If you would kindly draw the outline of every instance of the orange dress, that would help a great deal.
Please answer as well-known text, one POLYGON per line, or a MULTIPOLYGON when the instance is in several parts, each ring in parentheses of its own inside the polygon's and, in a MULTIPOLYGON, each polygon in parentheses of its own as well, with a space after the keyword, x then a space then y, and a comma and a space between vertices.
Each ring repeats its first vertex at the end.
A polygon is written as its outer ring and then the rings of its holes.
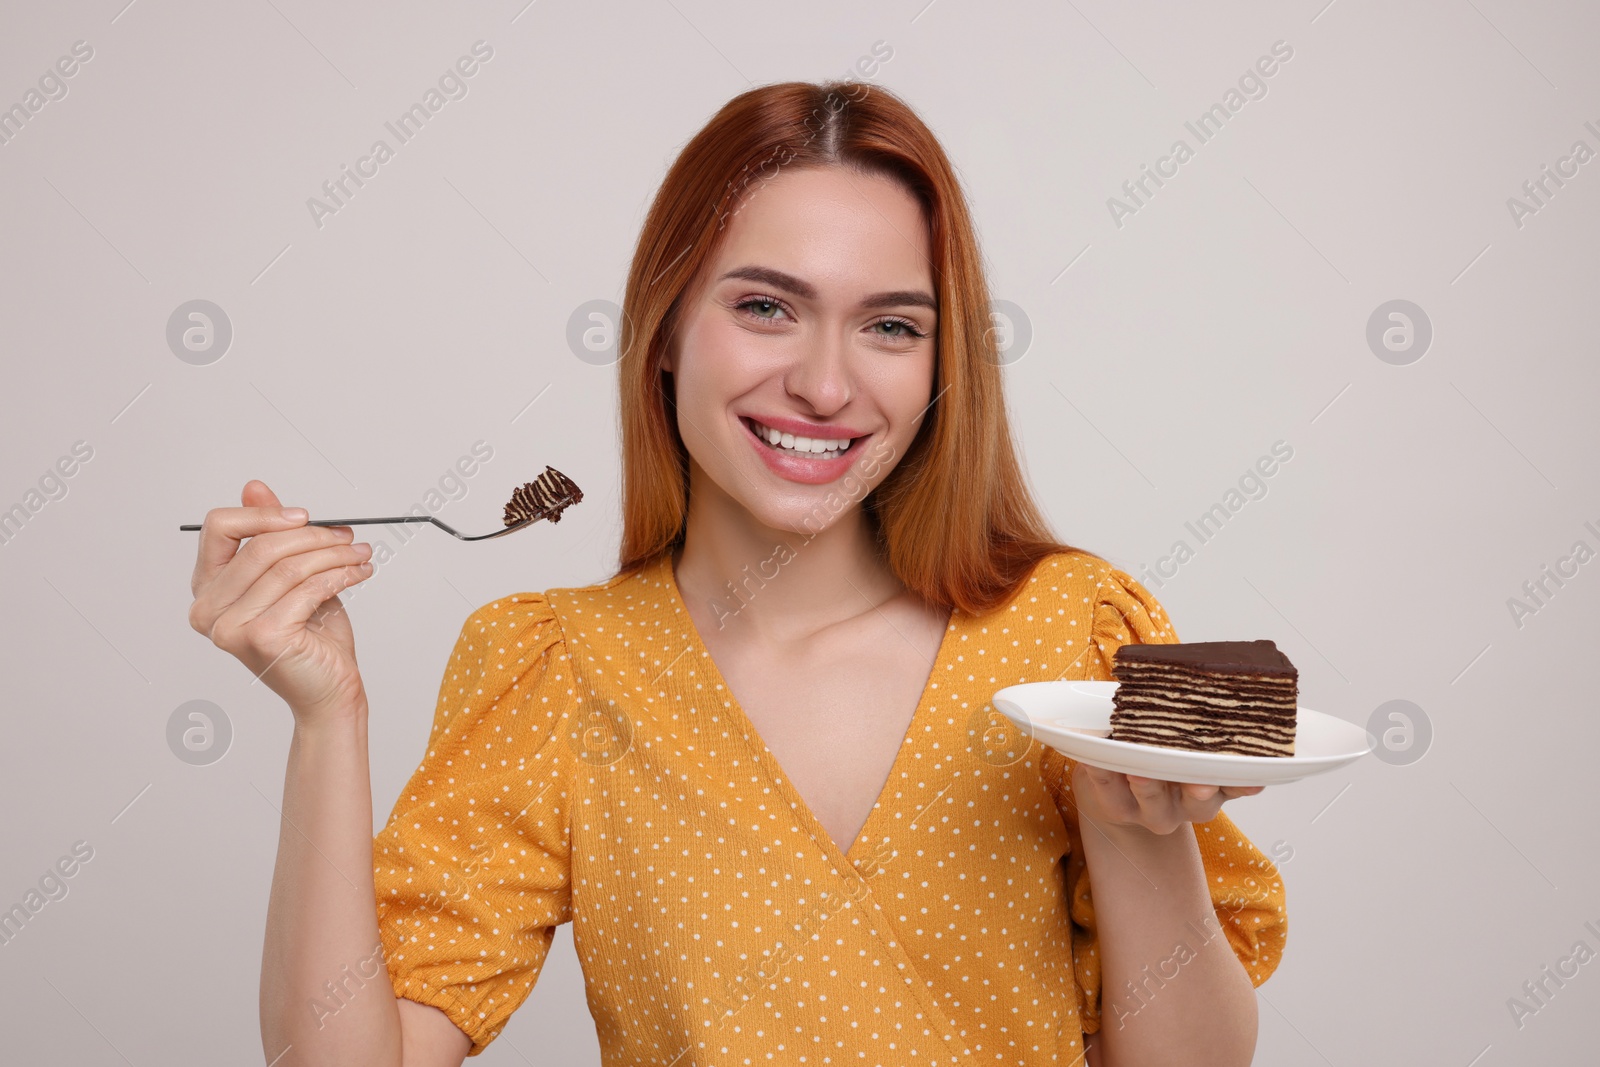
MULTIPOLYGON (((669 554, 639 573, 586 587, 509 594, 467 617, 444 675, 426 752, 373 844, 377 907, 383 950, 396 995, 442 1009, 482 1052, 532 990, 558 924, 570 922, 605 1065, 999 1062, 1011 1065, 1074 1064, 1102 1016, 1095 916, 1070 790, 1071 760, 1006 728, 987 700, 1005 685, 1051 679, 1107 679, 1119 644, 1178 640, 1160 604, 1130 576, 1086 552, 1049 556, 1007 603, 980 617, 954 611, 918 708, 866 824, 846 853, 831 840, 734 700, 701 641, 678 591, 669 554)), ((1223 815, 1194 826, 1220 928, 1256 986, 1275 971, 1287 938, 1284 889, 1275 867, 1223 815)))

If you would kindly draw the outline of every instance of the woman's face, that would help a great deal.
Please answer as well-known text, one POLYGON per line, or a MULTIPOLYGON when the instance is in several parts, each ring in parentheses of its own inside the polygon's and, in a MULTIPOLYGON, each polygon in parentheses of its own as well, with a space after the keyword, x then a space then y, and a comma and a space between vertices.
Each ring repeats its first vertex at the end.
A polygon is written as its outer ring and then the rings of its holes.
POLYGON ((662 366, 673 374, 680 432, 691 458, 691 491, 697 501, 720 493, 770 528, 817 533, 857 507, 904 455, 931 407, 938 319, 930 261, 931 239, 917 201, 895 181, 836 166, 786 170, 751 192, 729 220, 721 248, 684 300, 675 337, 662 366))

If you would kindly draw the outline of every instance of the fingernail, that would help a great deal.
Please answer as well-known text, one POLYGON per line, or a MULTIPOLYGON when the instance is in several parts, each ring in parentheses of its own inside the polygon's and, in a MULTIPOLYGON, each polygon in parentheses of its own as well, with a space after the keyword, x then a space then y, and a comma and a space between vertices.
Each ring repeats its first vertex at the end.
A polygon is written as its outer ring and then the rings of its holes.
POLYGON ((281 509, 281 515, 285 520, 292 521, 305 521, 308 517, 308 510, 298 507, 281 509))

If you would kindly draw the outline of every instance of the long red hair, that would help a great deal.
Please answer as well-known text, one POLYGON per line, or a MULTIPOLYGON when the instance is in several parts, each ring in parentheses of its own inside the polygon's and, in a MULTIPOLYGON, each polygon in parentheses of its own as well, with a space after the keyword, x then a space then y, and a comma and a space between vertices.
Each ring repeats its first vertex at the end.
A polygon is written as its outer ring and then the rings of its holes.
POLYGON ((820 83, 789 82, 753 88, 733 98, 687 143, 670 168, 646 216, 630 268, 619 330, 623 533, 619 556, 621 574, 640 570, 683 542, 688 506, 688 458, 661 368, 681 298, 715 254, 725 228, 752 183, 789 167, 843 165, 896 179, 917 199, 930 226, 935 293, 939 307, 933 404, 913 443, 882 483, 862 502, 889 565, 900 581, 932 603, 979 615, 1008 600, 1043 557, 1074 548, 1055 541, 1025 482, 1012 442, 979 245, 957 177, 936 137, 903 101, 887 89, 847 80, 820 83))

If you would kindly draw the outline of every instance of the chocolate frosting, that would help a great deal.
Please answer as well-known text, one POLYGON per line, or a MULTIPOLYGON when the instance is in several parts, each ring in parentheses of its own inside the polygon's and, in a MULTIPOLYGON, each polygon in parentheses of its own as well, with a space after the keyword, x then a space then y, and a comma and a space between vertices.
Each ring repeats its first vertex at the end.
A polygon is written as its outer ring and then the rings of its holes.
POLYGON ((1126 644, 1119 646, 1115 654, 1113 672, 1115 676, 1115 666, 1123 664, 1169 664, 1228 674, 1249 674, 1276 677, 1297 678, 1297 669, 1284 653, 1270 639, 1257 640, 1151 644, 1126 644))

